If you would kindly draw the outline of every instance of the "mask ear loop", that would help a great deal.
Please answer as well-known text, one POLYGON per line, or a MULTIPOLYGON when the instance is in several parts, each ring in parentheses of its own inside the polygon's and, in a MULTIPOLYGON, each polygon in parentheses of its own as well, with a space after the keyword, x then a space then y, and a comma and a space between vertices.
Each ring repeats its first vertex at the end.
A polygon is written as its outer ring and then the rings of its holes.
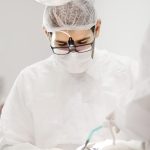
MULTIPOLYGON (((94 39, 93 48, 95 48, 95 40, 96 32, 96 28, 94 28, 94 39)), ((95 49, 92 50, 91 58, 94 59, 94 55, 95 49)))

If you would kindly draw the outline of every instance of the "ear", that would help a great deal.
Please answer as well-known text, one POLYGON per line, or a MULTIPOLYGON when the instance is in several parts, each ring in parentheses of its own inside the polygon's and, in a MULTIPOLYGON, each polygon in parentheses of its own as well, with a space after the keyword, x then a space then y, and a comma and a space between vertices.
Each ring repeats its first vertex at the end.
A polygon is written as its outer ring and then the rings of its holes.
POLYGON ((96 38, 99 37, 100 33, 101 25, 101 20, 99 20, 101 19, 97 20, 95 28, 96 34, 96 38))
POLYGON ((43 29, 44 33, 49 40, 50 36, 49 31, 48 33, 46 29, 43 25, 43 29))

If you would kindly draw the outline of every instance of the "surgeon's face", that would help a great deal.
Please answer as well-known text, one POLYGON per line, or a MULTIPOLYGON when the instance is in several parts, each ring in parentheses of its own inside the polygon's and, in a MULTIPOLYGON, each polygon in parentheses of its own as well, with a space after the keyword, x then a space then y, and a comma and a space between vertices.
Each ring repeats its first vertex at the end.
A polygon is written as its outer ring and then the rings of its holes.
POLYGON ((51 44, 54 47, 59 47, 66 46, 69 38, 70 37, 66 34, 64 34, 67 33, 72 37, 72 38, 75 42, 76 45, 85 44, 87 44, 93 42, 94 38, 94 35, 92 31, 90 30, 80 30, 82 31, 78 30, 80 31, 74 30, 76 31, 63 31, 66 32, 64 33, 62 32, 57 32, 53 34, 52 33, 51 44))
POLYGON ((75 42, 76 45, 80 45, 81 43, 81 45, 86 44, 93 42, 94 38, 99 36, 100 31, 100 27, 101 23, 100 20, 98 20, 95 27, 95 37, 93 31, 91 29, 85 30, 64 30, 64 34, 63 32, 55 32, 51 34, 50 34, 44 29, 45 32, 47 36, 50 40, 51 44, 53 47, 57 47, 66 46, 69 38, 69 36, 65 34, 66 33, 67 33, 70 35, 75 42))
POLYGON ((51 45, 51 49, 55 55, 53 55, 58 65, 59 66, 63 69, 72 74, 79 74, 87 71, 93 61, 92 60, 94 57, 94 48, 95 38, 99 36, 100 28, 100 21, 98 21, 96 25, 92 28, 87 30, 69 30, 61 31, 49 34, 47 32, 46 34, 50 40, 51 45), (76 52, 78 53, 73 53, 76 52))

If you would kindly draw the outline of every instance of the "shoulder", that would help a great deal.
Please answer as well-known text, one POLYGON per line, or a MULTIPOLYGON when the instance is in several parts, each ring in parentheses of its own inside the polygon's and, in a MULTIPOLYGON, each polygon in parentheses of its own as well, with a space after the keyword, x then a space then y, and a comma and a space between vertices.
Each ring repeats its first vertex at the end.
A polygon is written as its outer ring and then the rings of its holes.
POLYGON ((96 63, 99 67, 101 71, 102 74, 105 78, 110 77, 114 79, 114 77, 117 81, 124 82, 129 82, 133 85, 135 84, 138 78, 139 74, 139 66, 137 61, 127 56, 124 56, 110 52, 106 50, 97 50, 96 55, 95 53, 96 59, 96 63))
POLYGON ((115 63, 111 63, 114 64, 118 64, 118 67, 123 71, 127 73, 132 79, 132 80, 136 82, 136 81, 139 77, 139 65, 138 61, 134 59, 127 56, 125 56, 113 53, 110 52, 111 57, 111 61, 115 63))
POLYGON ((114 53, 107 50, 96 50, 96 61, 97 61, 102 64, 108 67, 111 67, 113 69, 122 69, 133 71, 133 69, 135 73, 135 70, 138 74, 138 62, 132 58, 114 53))
POLYGON ((117 63, 119 66, 119 64, 125 66, 127 66, 134 63, 137 63, 135 60, 127 56, 120 55, 109 51, 107 50, 96 50, 96 58, 97 60, 108 64, 109 63, 113 63, 113 64, 117 63))
POLYGON ((37 62, 24 68, 21 70, 19 75, 22 76, 29 76, 36 77, 43 74, 43 73, 50 72, 48 71, 52 70, 53 65, 52 62, 53 64, 51 57, 51 56, 43 60, 37 62))

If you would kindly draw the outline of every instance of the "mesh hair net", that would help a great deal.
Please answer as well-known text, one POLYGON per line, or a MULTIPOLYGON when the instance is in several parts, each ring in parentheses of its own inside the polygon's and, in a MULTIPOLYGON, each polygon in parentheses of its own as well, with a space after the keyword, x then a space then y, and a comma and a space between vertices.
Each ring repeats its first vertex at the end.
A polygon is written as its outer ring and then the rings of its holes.
MULTIPOLYGON (((45 3, 42 3, 46 5, 45 8, 43 16, 43 25, 46 29, 48 32, 52 32, 56 31, 65 30, 88 29, 95 25, 97 17, 96 16, 96 12, 94 6, 94 1, 92 0, 61 0, 61 3, 60 0, 56 0, 55 2, 50 2, 51 0, 47 4, 46 1, 46 0, 45 1, 45 3), (56 3, 55 4, 55 5, 52 4, 56 3), (58 2, 60 3, 57 3, 58 2)), ((39 1, 41 0, 36 0, 39 1)), ((48 0, 47 1, 48 2, 48 0)))

